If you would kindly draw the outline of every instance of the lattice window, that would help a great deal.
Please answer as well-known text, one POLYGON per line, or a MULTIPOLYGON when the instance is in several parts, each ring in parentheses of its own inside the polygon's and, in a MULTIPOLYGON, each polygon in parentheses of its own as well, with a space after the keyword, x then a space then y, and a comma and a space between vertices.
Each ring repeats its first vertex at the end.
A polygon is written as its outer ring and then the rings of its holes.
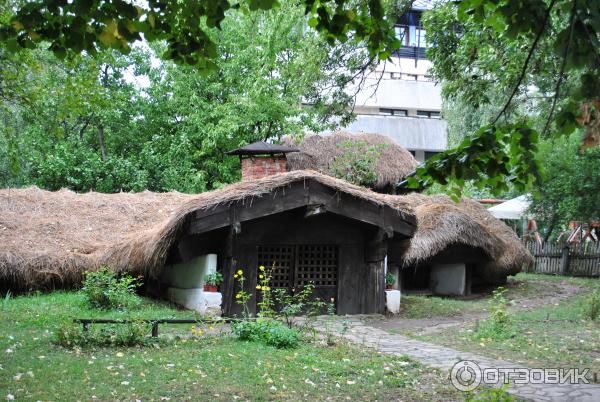
POLYGON ((275 288, 288 288, 291 284, 291 276, 293 260, 293 246, 260 246, 258 249, 258 266, 262 265, 270 269, 272 268, 271 286, 275 288))
POLYGON ((297 247, 297 262, 295 279, 296 285, 305 285, 311 282, 318 287, 333 287, 337 286, 338 259, 338 250, 336 246, 330 245, 301 245, 297 247))

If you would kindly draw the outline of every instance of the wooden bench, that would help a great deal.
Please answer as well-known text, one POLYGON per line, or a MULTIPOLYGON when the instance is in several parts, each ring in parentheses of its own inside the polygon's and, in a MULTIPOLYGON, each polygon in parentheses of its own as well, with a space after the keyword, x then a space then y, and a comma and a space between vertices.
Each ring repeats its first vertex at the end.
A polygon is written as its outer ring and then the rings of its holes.
MULTIPOLYGON (((84 332, 88 330, 90 324, 124 324, 139 323, 152 324, 152 330, 151 337, 158 337, 158 324, 197 324, 202 323, 206 324, 217 323, 227 323, 241 321, 245 319, 235 318, 227 318, 209 319, 141 319, 137 320, 125 319, 104 319, 100 318, 96 319, 74 319, 73 322, 82 324, 84 332)), ((256 318, 249 318, 249 320, 253 320, 256 318)))

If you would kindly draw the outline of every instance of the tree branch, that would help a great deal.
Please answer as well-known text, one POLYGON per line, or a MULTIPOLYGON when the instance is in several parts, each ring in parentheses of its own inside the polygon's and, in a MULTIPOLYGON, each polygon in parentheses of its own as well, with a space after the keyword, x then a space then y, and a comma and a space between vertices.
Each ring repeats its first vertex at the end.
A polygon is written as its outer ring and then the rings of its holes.
POLYGON ((533 42, 526 59, 521 71, 518 81, 513 90, 508 100, 502 109, 493 121, 491 125, 495 125, 499 119, 507 110, 518 91, 527 72, 528 66, 531 59, 544 32, 545 32, 552 8, 554 7, 556 0, 552 0, 547 10, 542 24, 538 33, 533 42))
POLYGON ((576 1, 573 1, 573 7, 571 13, 570 23, 569 30, 569 39, 564 49, 563 58, 560 71, 559 76, 556 83, 555 92, 553 99, 552 104, 546 123, 542 132, 542 136, 545 136, 551 124, 557 102, 560 95, 560 88, 564 79, 564 73, 566 66, 567 59, 573 36, 575 18, 576 16, 576 1))

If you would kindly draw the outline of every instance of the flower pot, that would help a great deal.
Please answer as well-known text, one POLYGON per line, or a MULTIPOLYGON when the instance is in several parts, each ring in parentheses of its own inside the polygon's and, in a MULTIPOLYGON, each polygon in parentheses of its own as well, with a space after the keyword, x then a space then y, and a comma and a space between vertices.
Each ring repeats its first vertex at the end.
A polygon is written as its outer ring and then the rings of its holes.
POLYGON ((215 285, 204 284, 203 289, 206 292, 217 292, 217 286, 215 285))
POLYGON ((393 290, 393 285, 386 284, 386 290, 393 290))

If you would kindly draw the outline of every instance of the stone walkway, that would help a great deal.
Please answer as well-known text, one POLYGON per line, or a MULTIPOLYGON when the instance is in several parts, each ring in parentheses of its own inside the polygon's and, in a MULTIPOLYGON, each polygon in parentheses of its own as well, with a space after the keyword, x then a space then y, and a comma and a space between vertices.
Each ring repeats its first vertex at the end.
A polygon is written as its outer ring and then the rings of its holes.
MULTIPOLYGON (((329 331, 353 343, 373 348, 382 353, 397 355, 405 355, 425 365, 450 372, 455 363, 465 360, 471 361, 477 364, 482 371, 489 368, 521 369, 525 366, 509 362, 488 358, 471 353, 459 351, 430 343, 414 340, 401 335, 390 334, 380 329, 365 325, 358 316, 353 316, 351 317, 339 317, 333 320, 326 318, 317 321, 316 328, 319 332, 329 331)), ((521 384, 511 383, 508 391, 520 398, 533 401, 550 401, 562 402, 567 401, 600 402, 600 385, 588 384, 537 384, 533 383, 521 384)), ((499 375, 497 386, 502 386, 503 376, 499 375)), ((534 376, 533 382, 538 378, 534 376)))

